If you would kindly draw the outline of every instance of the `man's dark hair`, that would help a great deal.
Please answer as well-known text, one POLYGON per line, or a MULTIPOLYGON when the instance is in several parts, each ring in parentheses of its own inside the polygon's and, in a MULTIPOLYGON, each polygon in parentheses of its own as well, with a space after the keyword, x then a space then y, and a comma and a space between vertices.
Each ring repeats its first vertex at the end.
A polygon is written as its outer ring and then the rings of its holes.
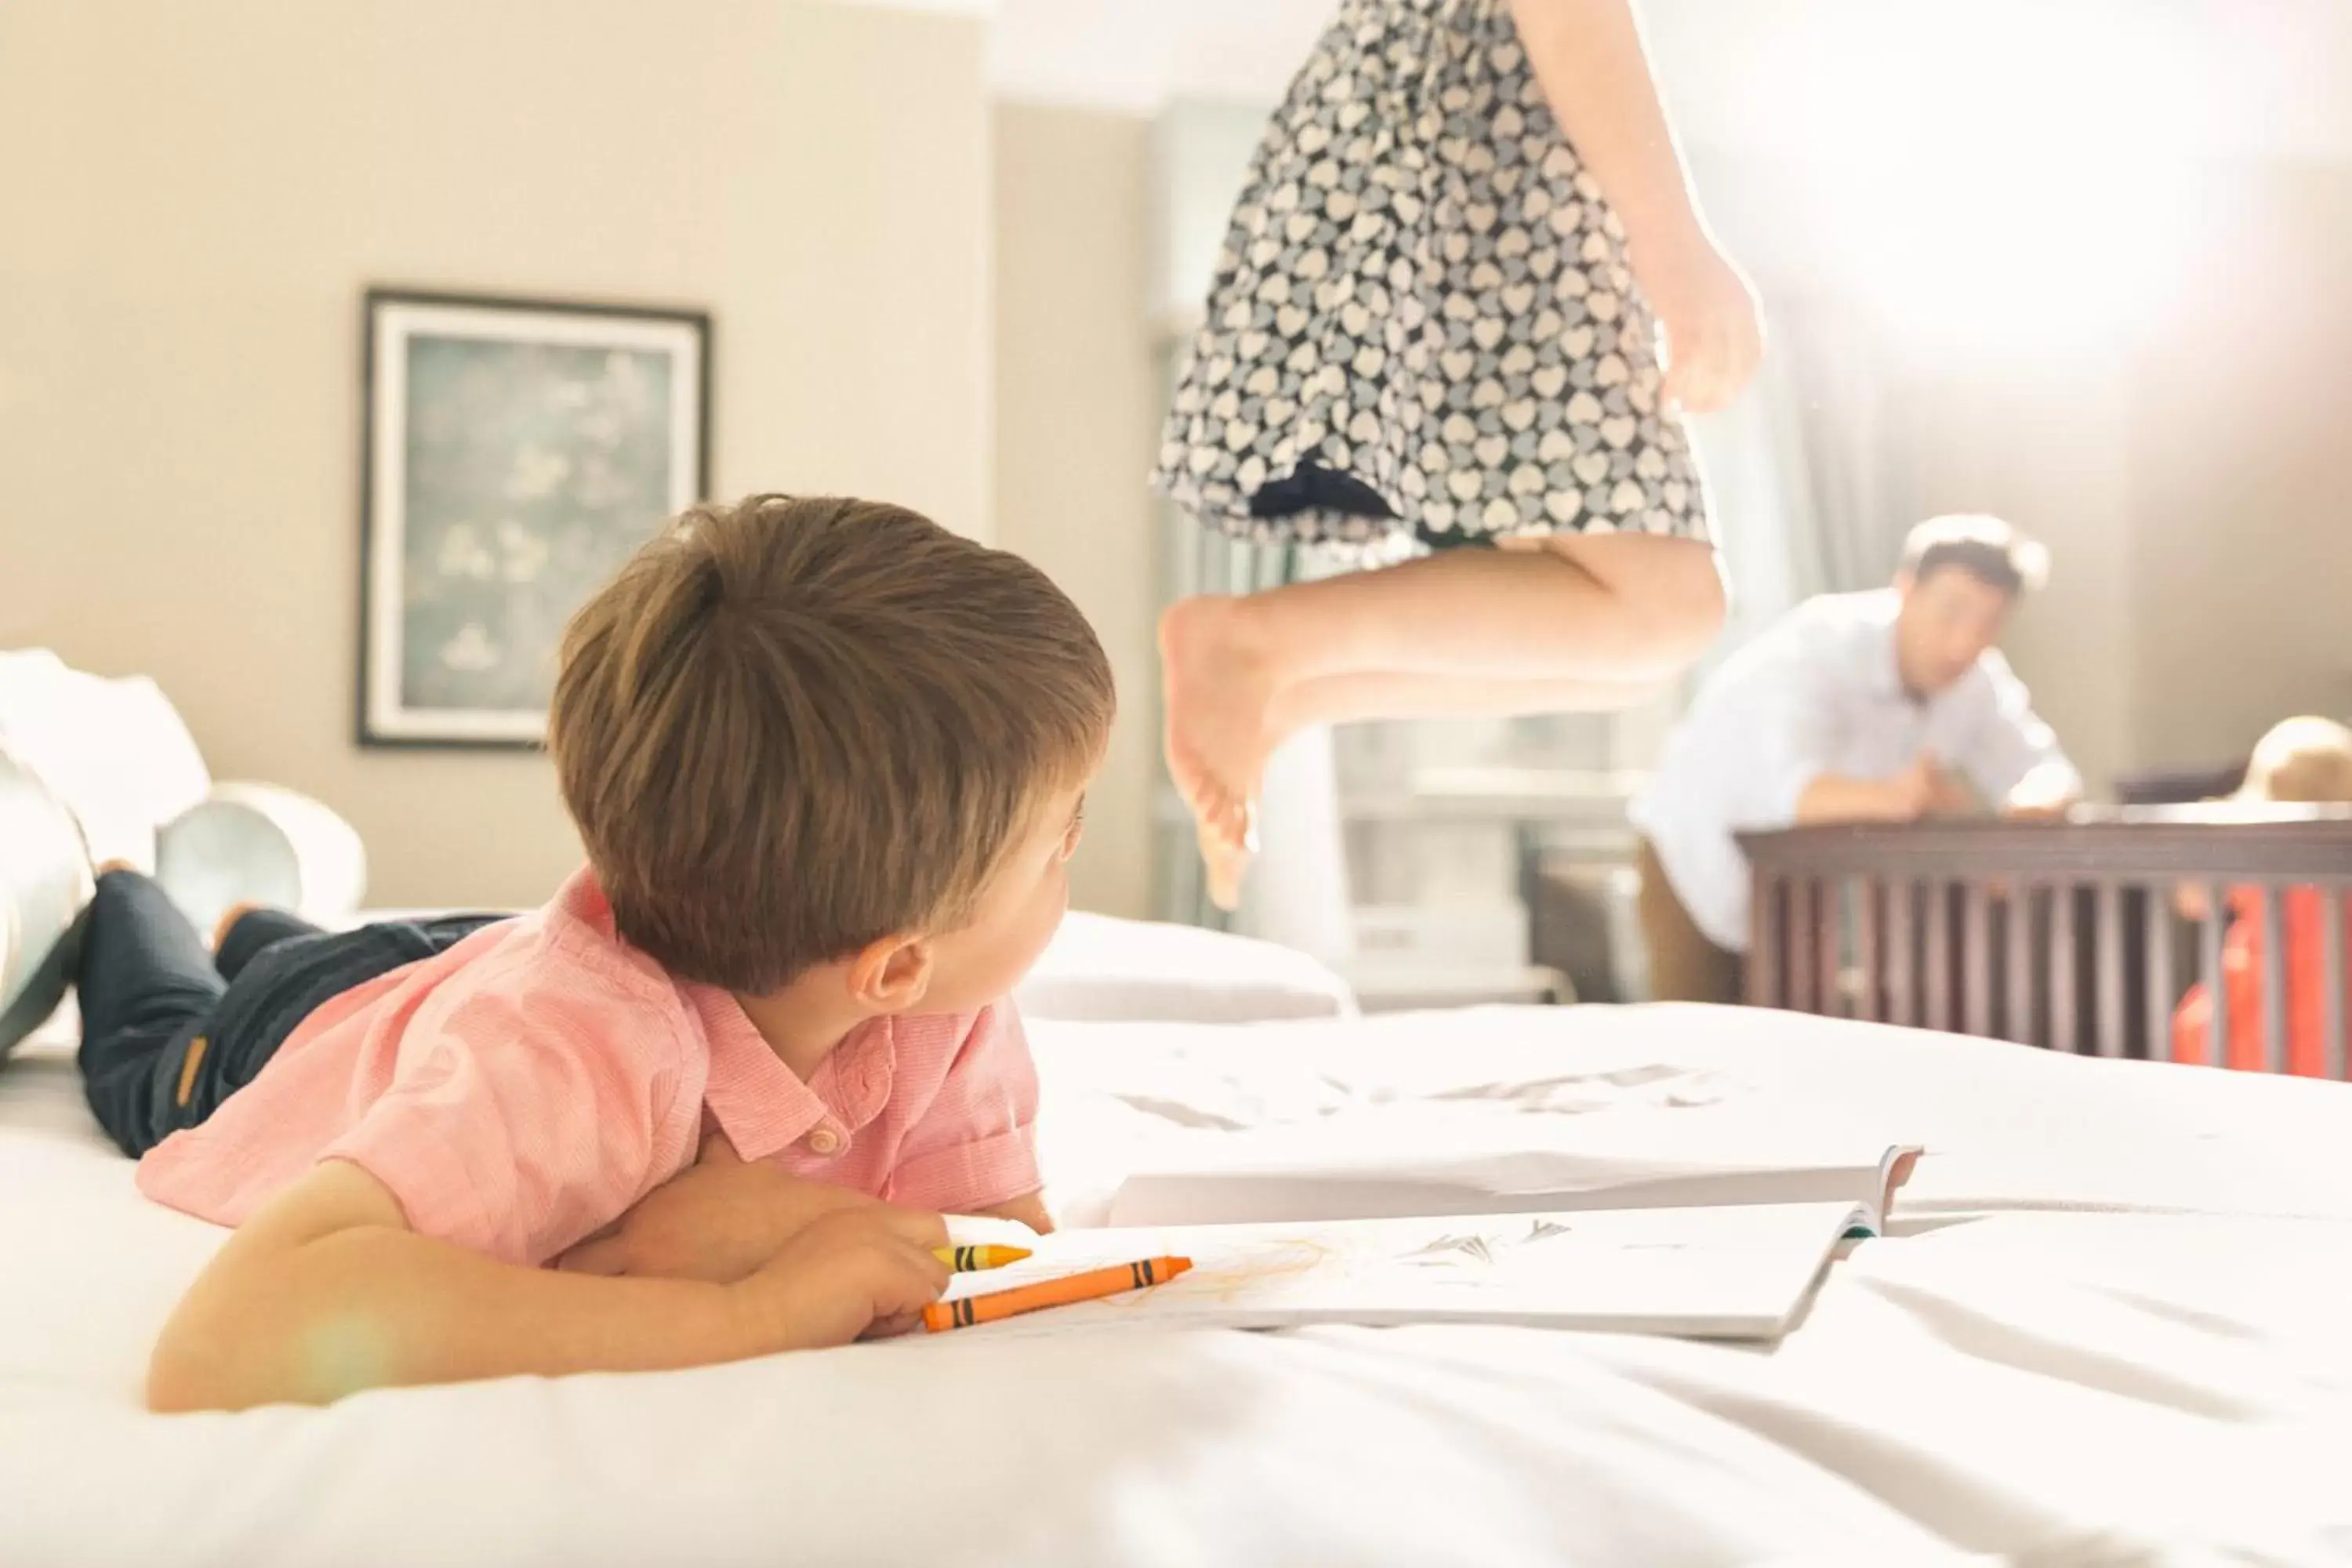
POLYGON ((1987 515, 1958 514, 1937 517, 1917 525, 1906 538, 1901 570, 1915 583, 1923 583, 1940 570, 1958 570, 1990 587, 2018 597, 2046 586, 2050 564, 2048 549, 2003 520, 1987 515))

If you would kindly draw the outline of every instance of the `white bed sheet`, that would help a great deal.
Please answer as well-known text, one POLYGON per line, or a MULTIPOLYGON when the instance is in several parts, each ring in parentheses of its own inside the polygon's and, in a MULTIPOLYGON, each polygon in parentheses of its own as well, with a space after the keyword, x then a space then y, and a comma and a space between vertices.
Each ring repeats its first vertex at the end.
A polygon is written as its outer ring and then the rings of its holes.
POLYGON ((144 1345, 218 1233, 136 1202, 126 1165, 99 1144, 54 1058, 0 1071, 0 1554, 7 1563, 1273 1563, 2352 1561, 2352 1491, 2341 1479, 2352 1424, 2351 1089, 2164 1067, 2074 1061, 2021 1049, 1774 1015, 1659 1008, 1505 1011, 1248 1027, 1038 1025, 1055 1190, 1082 1213, 1150 1141, 1325 1112, 1362 1098, 1483 1086, 1496 1098, 1563 1073, 1666 1064, 1876 1117, 1929 1149, 1898 1207, 1904 1236, 1864 1244, 1832 1270, 1807 1320, 1774 1350, 1493 1327, 1000 1340, 866 1347, 672 1374, 506 1383, 366 1395, 329 1410, 160 1419, 134 1406, 144 1345))

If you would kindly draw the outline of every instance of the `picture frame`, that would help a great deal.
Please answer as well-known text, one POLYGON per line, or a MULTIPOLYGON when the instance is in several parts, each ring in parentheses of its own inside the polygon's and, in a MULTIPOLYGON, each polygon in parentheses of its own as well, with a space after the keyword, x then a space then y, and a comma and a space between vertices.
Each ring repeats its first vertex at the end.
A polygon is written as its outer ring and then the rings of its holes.
POLYGON ((709 466, 710 319, 700 310, 376 289, 364 294, 361 593, 357 741, 363 747, 534 749, 542 744, 563 626, 573 612, 666 519, 705 497, 709 466))

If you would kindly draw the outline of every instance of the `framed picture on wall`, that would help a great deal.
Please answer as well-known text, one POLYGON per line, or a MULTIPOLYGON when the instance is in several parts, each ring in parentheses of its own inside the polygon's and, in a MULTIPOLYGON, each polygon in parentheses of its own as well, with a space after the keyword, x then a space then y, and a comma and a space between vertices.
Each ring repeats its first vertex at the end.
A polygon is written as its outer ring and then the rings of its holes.
POLYGON ((359 742, 365 746, 530 748, 542 742, 562 629, 569 616, 667 517, 704 497, 709 458, 709 318, 701 312, 375 290, 366 294, 359 742))

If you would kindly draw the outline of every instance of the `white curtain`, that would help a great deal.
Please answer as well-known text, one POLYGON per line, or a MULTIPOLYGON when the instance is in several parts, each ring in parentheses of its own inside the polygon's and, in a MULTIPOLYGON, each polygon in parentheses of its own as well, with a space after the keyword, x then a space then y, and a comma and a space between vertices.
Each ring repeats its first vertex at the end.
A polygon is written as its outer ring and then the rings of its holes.
POLYGON ((1895 368, 1869 317, 1832 298, 1768 294, 1771 336, 1765 363, 1751 391, 1730 409, 1697 421, 1693 435, 1715 497, 1717 531, 1734 598, 1729 626, 1707 661, 1709 667, 1809 596, 1884 584, 1898 561, 1902 541, 1922 512, 1916 390, 1895 368))
POLYGON ((1262 851, 1248 880, 1235 928, 1307 952, 1342 972, 1355 956, 1351 891, 1331 731, 1318 727, 1302 732, 1286 743, 1269 762, 1260 797, 1262 851))

